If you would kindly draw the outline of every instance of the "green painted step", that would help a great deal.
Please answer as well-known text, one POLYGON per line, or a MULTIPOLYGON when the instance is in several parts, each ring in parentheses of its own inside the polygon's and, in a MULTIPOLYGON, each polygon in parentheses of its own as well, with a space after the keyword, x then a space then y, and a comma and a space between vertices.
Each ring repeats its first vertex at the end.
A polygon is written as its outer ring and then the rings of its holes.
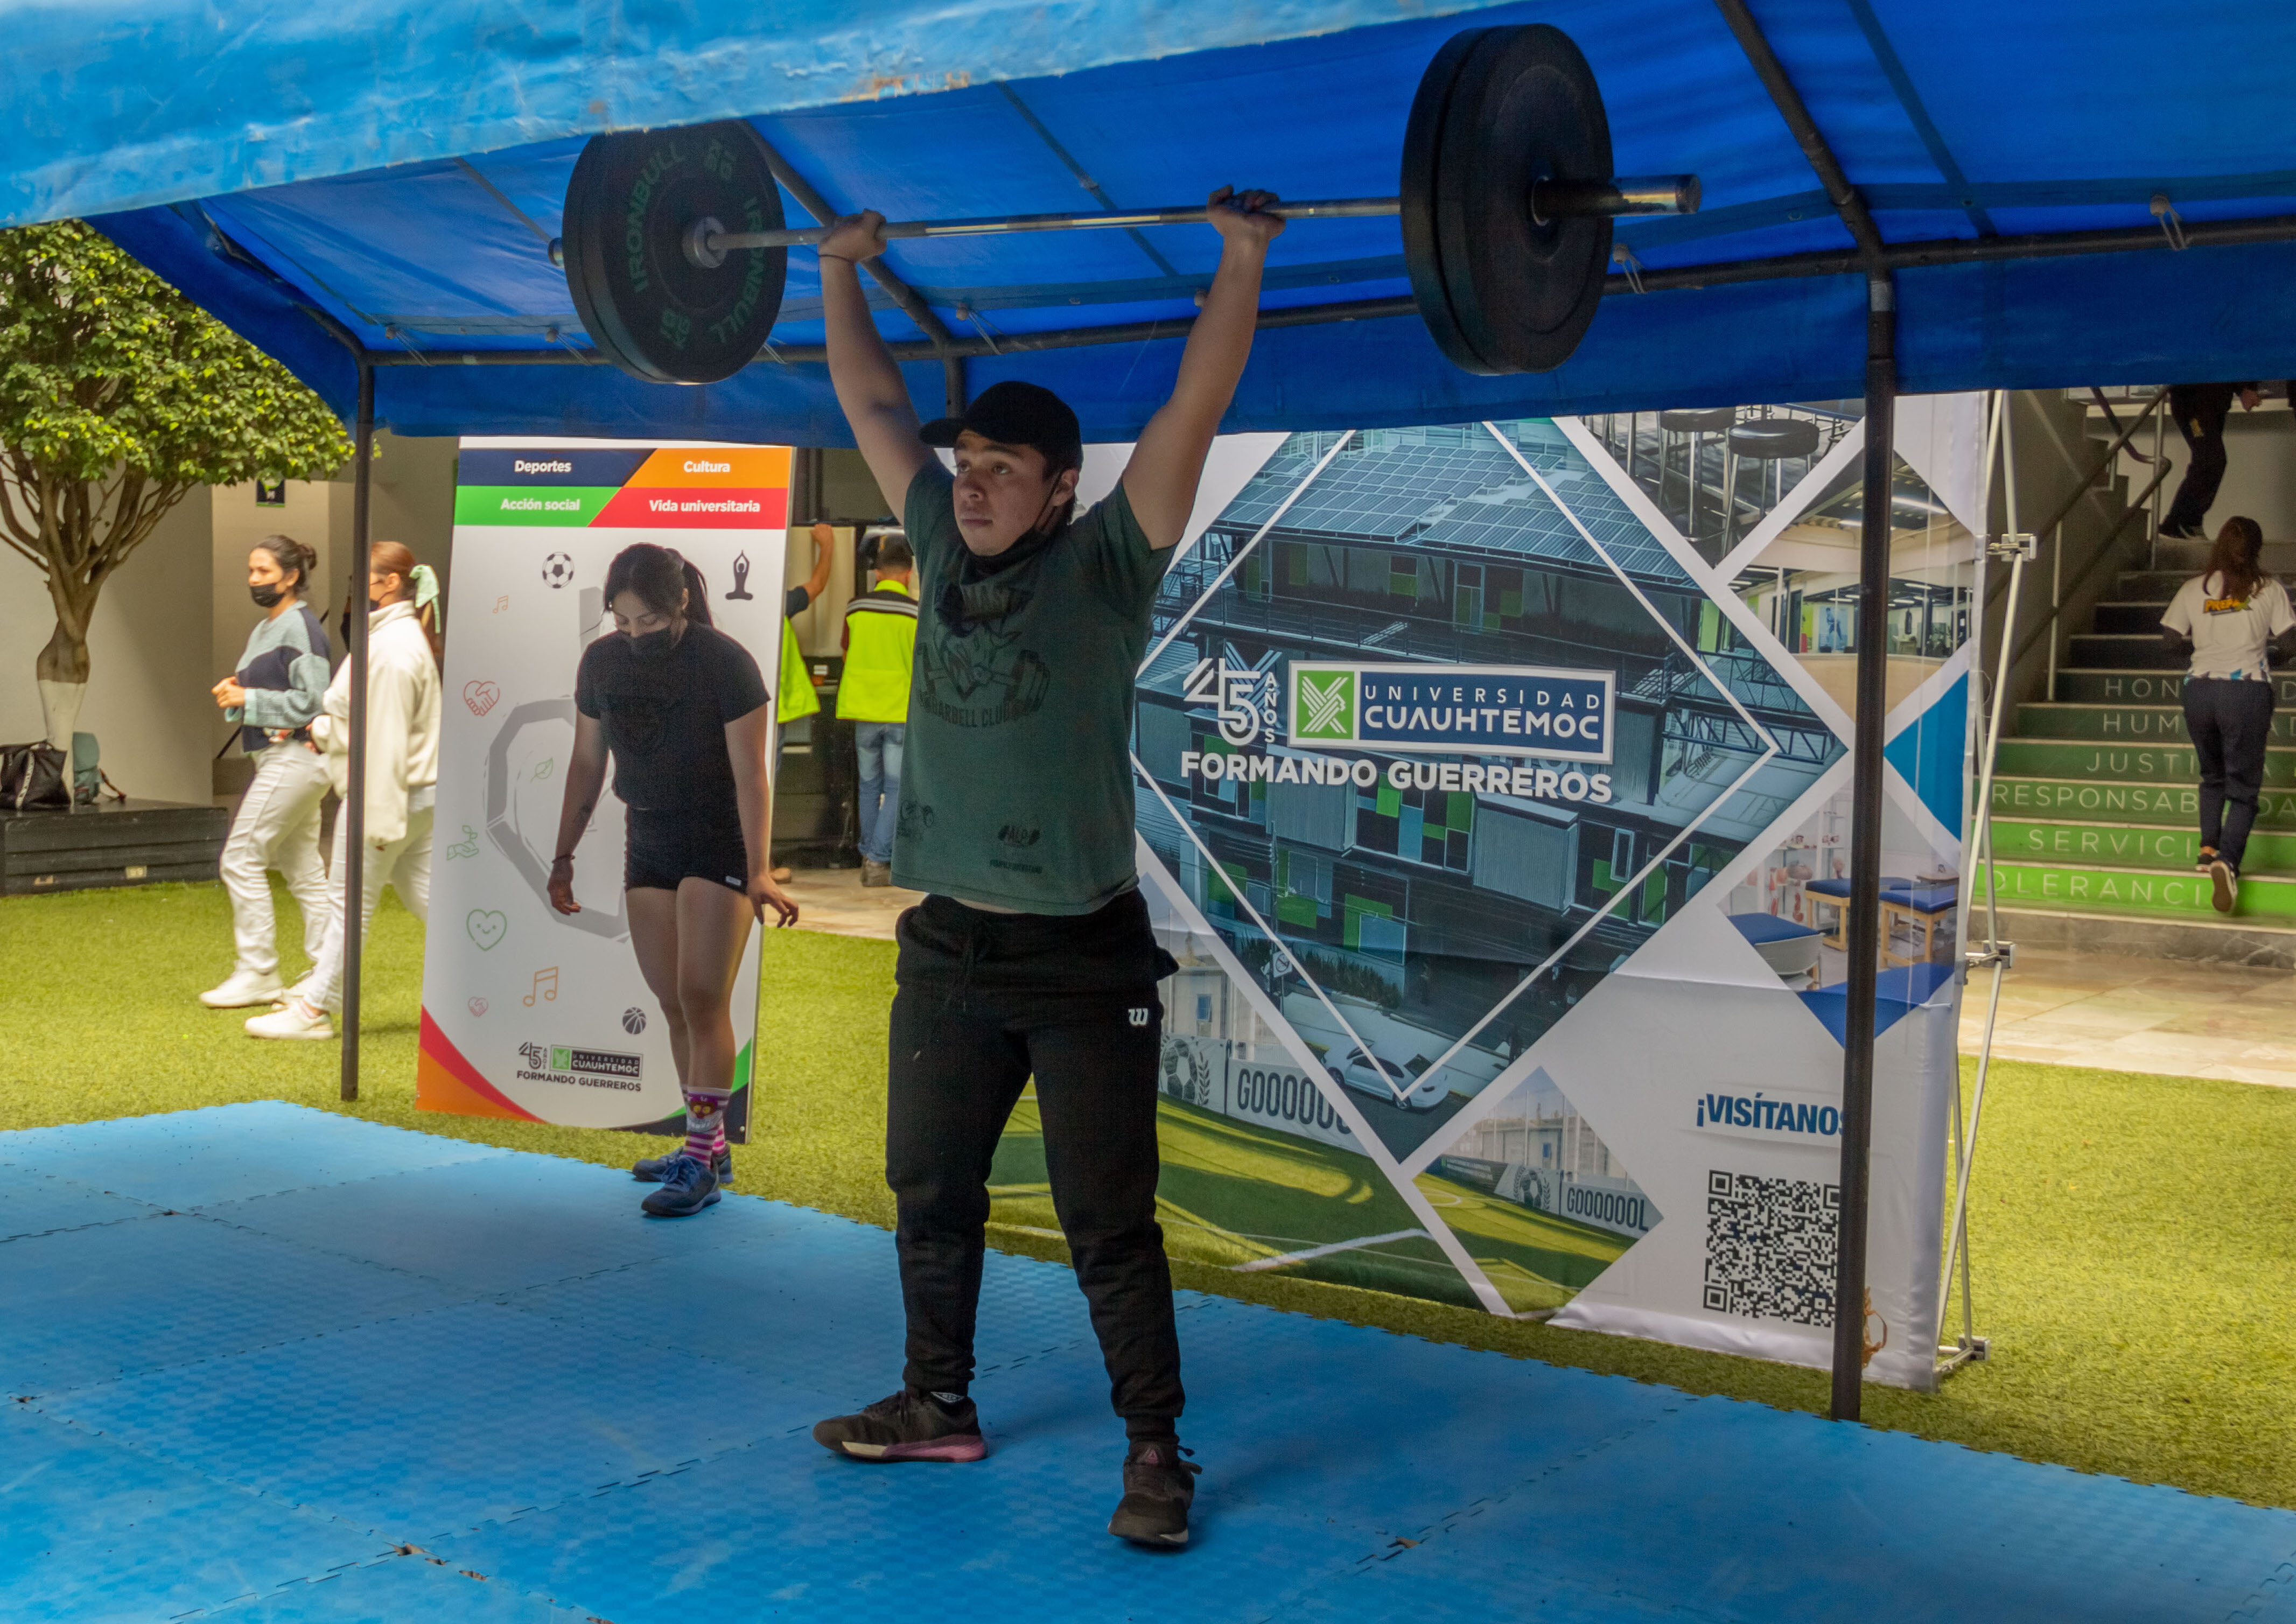
MULTIPOLYGON (((2184 674, 2177 671, 2121 669, 2060 669, 2055 695, 2057 701, 2114 705, 2180 705, 2184 674)), ((2296 704, 2296 670, 2274 673, 2278 704, 2296 704)))
MULTIPOLYGON (((2185 742, 2187 738, 2185 718, 2180 704, 2103 704, 2056 702, 2023 703, 2017 707, 2016 733, 2020 737, 2092 740, 2118 743, 2185 742)), ((2281 744, 2296 743, 2296 709, 2274 712, 2271 738, 2281 744)))
MULTIPOLYGON (((1996 818, 2020 816, 2035 821, 2152 824, 2158 825, 2194 825, 2198 814, 2196 784, 2108 782, 1997 775, 1992 791, 1996 818)), ((2296 831, 2296 792, 2267 789, 2259 797, 2256 829, 2296 831)))
MULTIPOLYGON (((2128 744, 2082 741, 2018 738, 2001 741, 1997 759, 1997 773, 2021 776, 2132 783, 2197 783, 2198 769, 2194 750, 2183 743, 2128 744)), ((2272 746, 2266 752, 2263 783, 2278 789, 2296 786, 2296 747, 2272 746)))
MULTIPOLYGON (((2296 928, 2296 881, 2266 876, 2243 877, 2236 912, 2228 917, 2213 909, 2211 882, 2204 875, 2107 866, 1996 859, 1994 865, 1997 903, 2002 906, 2097 912, 2120 915, 2205 922, 2261 923, 2281 928, 2296 928)), ((1972 898, 1983 898, 1985 880, 1980 863, 1972 898)))
MULTIPOLYGON (((2200 842, 2196 828, 2152 825, 2123 825, 1997 817, 1992 825, 1993 849, 1998 859, 2099 864, 2168 872, 2193 872, 2200 842)), ((2243 877, 2263 874, 2296 876, 2296 833, 2252 831, 2243 858, 2243 877)))

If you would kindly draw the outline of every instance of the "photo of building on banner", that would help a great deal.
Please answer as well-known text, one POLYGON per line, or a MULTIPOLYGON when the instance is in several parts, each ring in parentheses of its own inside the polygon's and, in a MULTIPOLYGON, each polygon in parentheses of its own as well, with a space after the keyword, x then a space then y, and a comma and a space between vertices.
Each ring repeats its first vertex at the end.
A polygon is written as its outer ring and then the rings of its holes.
MULTIPOLYGON (((1860 422, 1822 404, 1726 412, 1700 431, 1550 419, 1292 435, 1273 447, 1169 570, 1138 692, 1136 753, 1142 885, 1179 972, 1166 983, 1163 1221, 1175 1255, 1816 1365, 1828 1362, 1846 962, 1833 895, 1847 823, 1860 422), (1743 443, 1810 445, 1800 460, 1719 450, 1743 443)), ((1975 586, 1973 408, 1907 402, 1888 636, 1892 667, 1885 947, 1872 1266, 1873 1379, 1926 1385, 1955 1012, 1969 604, 1975 586)), ((997 1163, 1000 1220, 1046 1224, 1041 1165, 1023 1107, 997 1163)))
MULTIPOLYGON (((453 571, 457 612, 449 617, 436 828, 439 833, 425 959, 417 1109, 651 1132, 681 1132, 685 1109, 666 1024, 633 954, 624 906, 624 811, 610 783, 575 854, 576 915, 558 914, 545 895, 575 728, 575 674, 584 649, 615 629, 602 592, 609 561, 635 542, 673 547, 701 570, 715 627, 744 645, 773 683, 780 659, 791 452, 783 447, 463 439, 459 461, 453 571)), ((731 1005, 739 1052, 726 1126, 729 1140, 747 1141, 760 949, 753 931, 742 961, 731 1005)))

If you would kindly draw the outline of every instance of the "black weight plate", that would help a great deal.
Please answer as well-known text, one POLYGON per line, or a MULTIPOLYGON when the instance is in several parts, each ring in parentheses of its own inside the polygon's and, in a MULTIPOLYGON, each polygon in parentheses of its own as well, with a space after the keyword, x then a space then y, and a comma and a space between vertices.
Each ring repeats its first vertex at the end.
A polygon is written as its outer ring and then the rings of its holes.
POLYGON ((1403 185, 1406 248, 1423 314, 1446 356, 1467 371, 1488 374, 1553 370, 1572 355, 1598 308, 1613 234, 1608 217, 1537 222, 1528 207, 1530 186, 1541 179, 1609 183, 1613 164, 1607 119, 1590 68, 1568 36, 1546 24, 1488 29, 1454 37, 1424 75, 1406 135, 1403 185))
POLYGON ((696 218, 713 217, 727 230, 778 230, 785 225, 780 193, 768 167, 764 144, 746 121, 730 120, 685 128, 610 134, 590 139, 577 163, 566 196, 563 232, 566 277, 579 318, 599 351, 633 375, 656 382, 709 383, 732 376, 760 352, 778 316, 786 276, 787 250, 733 250, 714 269, 693 264, 684 250, 686 230, 696 218))
POLYGON ((1471 29, 1454 35, 1442 46, 1423 74, 1406 126, 1399 186, 1400 222, 1407 270, 1415 302, 1437 345, 1454 364, 1478 373, 1487 371, 1457 327, 1444 276, 1437 216, 1437 152, 1451 89, 1462 60, 1489 29, 1471 29))

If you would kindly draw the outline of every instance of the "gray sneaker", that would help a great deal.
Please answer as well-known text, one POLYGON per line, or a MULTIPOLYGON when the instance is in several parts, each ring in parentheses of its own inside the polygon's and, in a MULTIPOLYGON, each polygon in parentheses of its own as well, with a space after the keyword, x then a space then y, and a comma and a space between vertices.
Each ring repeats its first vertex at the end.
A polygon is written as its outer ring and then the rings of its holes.
POLYGON ((721 1193, 711 1169, 693 1158, 681 1154, 672 1160, 659 1187, 641 1202, 644 1212, 650 1217, 677 1218, 693 1215, 719 1202, 721 1193))
POLYGON ((863 862, 861 884, 867 888, 889 887, 891 883, 891 869, 889 863, 865 858, 863 862))

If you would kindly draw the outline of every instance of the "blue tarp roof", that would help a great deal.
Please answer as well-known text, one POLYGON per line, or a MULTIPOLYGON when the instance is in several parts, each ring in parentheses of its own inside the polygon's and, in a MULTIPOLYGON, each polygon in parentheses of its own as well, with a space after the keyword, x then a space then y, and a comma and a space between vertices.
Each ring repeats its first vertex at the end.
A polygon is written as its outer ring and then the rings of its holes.
MULTIPOLYGON (((557 7, 345 0, 325 8, 162 0, 135 8, 12 5, 0 86, 0 201, 15 221, 81 214, 348 408, 354 373, 347 353, 305 310, 323 310, 379 352, 586 347, 564 284, 544 252, 581 139, 595 129, 747 115, 833 205, 908 216, 970 216, 1089 207, 1081 176, 1121 207, 1194 201, 1227 181, 1305 197, 1393 193, 1409 101, 1428 58, 1461 26, 1540 20, 1573 34, 1603 84, 1621 173, 1698 172, 1702 214, 1623 224, 1619 236, 1651 270, 1851 246, 1792 136, 1709 0, 1568 0, 1478 8, 1361 0, 1022 5, 1009 0, 802 0, 769 8, 634 3, 557 7)), ((2148 200, 2164 192, 2187 222, 2296 213, 2284 77, 2296 54, 2296 7, 2253 0, 2197 9, 2111 0, 1754 0, 1753 14, 1891 242, 2153 225, 2148 200)), ((1227 426, 1234 430, 1390 424, 1612 408, 1853 397, 1863 389, 1864 283, 1846 274, 1608 298, 1579 353, 1554 373, 1480 379, 1450 367, 1414 316, 1264 331, 1227 426)), ((1909 391, 2282 375, 2296 371, 2296 244, 2273 243, 1906 269, 1899 274, 1901 381, 1909 391)), ((645 385, 606 367, 390 366, 378 378, 380 415, 401 432, 668 433, 833 445, 848 439, 819 365, 762 363, 709 389, 645 385)), ((962 336, 1187 317, 1218 255, 1207 227, 898 243, 890 262, 962 336)), ((1062 391, 1096 440, 1129 438, 1168 390, 1180 343, 1166 340, 969 360, 969 387, 1024 375, 1062 391)), ((1407 294, 1394 221, 1299 222, 1275 245, 1266 304, 1323 303, 1407 294)), ((795 250, 777 341, 819 342, 817 286, 809 253, 795 250)), ((940 369, 911 369, 920 406, 939 411, 940 369)), ((890 338, 922 336, 890 305, 880 318, 890 338)))

